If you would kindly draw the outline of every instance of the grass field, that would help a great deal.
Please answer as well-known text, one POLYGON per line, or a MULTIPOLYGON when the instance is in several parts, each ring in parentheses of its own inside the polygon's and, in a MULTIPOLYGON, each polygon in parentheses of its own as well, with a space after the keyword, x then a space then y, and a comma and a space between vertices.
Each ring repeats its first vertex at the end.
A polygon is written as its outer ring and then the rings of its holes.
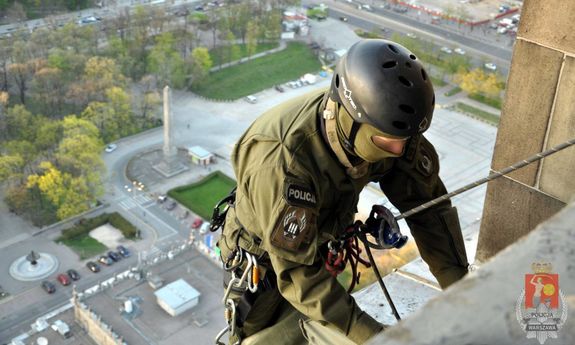
POLYGON ((460 111, 480 118, 496 126, 498 125, 500 118, 496 115, 468 105, 460 102, 456 103, 455 108, 460 111))
POLYGON ((100 254, 104 252, 108 249, 106 246, 95 239, 87 235, 83 235, 70 239, 60 241, 69 247, 73 250, 79 255, 81 260, 100 254))
POLYGON ((216 172, 209 175, 201 181, 197 183, 176 188, 168 192, 168 195, 203 218, 207 220, 211 219, 214 206, 223 198, 228 195, 232 188, 236 185, 235 181, 220 172, 216 172))
POLYGON ((191 88, 196 94, 212 99, 237 99, 300 77, 306 73, 319 71, 321 67, 319 60, 304 43, 292 42, 283 51, 254 59, 244 63, 230 67, 211 73, 203 83, 191 88))

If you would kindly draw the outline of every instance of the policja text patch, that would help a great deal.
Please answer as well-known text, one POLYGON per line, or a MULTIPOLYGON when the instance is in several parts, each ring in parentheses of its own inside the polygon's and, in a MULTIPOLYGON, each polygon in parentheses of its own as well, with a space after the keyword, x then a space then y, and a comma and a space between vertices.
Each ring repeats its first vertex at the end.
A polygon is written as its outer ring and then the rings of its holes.
POLYGON ((294 183, 290 182, 286 183, 285 193, 284 197, 288 204, 294 206, 310 207, 314 208, 317 204, 315 192, 311 188, 294 183))

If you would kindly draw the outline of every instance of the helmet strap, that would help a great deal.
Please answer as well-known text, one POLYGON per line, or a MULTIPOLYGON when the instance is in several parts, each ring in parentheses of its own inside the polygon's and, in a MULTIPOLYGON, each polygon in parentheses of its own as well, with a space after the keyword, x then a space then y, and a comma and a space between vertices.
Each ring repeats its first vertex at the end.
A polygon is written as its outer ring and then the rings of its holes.
MULTIPOLYGON (((336 116, 337 106, 335 102, 330 99, 328 99, 323 115, 325 122, 325 127, 329 145, 342 165, 346 166, 346 172, 351 178, 357 179, 366 175, 368 171, 369 163, 365 161, 356 166, 352 165, 338 137, 337 131, 336 116)), ((354 133, 354 139, 357 132, 357 128, 354 132, 352 125, 352 133, 354 133)), ((346 139, 346 146, 349 142, 346 139)))

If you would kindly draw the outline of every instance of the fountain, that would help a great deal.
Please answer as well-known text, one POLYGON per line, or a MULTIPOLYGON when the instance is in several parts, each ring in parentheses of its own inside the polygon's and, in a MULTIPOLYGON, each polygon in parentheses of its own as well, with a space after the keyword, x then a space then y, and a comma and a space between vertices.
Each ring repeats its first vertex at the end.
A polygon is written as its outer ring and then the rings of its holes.
POLYGON ((56 257, 50 254, 36 252, 32 250, 28 255, 16 259, 11 265, 9 271, 11 276, 15 279, 22 281, 32 281, 44 279, 54 273, 58 269, 59 263, 56 257))

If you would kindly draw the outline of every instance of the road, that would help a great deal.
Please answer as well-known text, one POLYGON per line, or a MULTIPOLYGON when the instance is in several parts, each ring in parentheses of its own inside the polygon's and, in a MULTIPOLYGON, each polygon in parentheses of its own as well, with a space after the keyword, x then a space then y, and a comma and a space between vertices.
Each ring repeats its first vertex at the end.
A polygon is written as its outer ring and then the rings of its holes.
MULTIPOLYGON (((366 31, 370 32, 374 29, 386 28, 401 33, 414 33, 418 36, 426 39, 440 45, 451 47, 458 46, 463 48, 467 51, 469 55, 475 57, 475 65, 482 66, 484 62, 495 62, 503 75, 507 75, 509 70, 512 53, 511 47, 506 46, 496 41, 497 37, 493 37, 493 42, 489 43, 473 38, 468 35, 463 35, 455 31, 447 29, 439 25, 432 25, 401 14, 379 8, 375 8, 373 13, 358 9, 345 3, 329 1, 329 17, 337 19, 344 16, 348 19, 347 23, 352 26, 360 28, 366 31)), ((304 1, 304 4, 317 4, 321 1, 304 1)))

